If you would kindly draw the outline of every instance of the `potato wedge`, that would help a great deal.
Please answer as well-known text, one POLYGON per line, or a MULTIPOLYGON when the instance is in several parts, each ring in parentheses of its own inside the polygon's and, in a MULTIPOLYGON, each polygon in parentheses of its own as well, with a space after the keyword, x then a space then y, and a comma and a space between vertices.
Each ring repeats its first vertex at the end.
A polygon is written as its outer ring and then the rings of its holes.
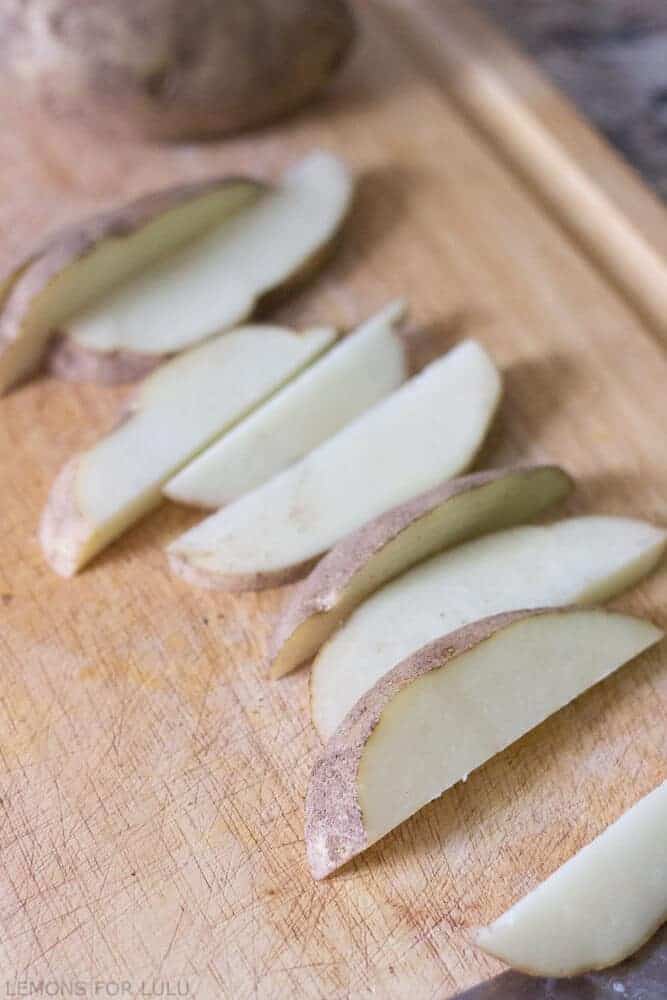
POLYGON ((278 585, 303 575, 316 559, 347 533, 383 511, 436 484, 441 478, 456 475, 471 462, 485 435, 501 394, 500 375, 481 345, 467 340, 334 435, 296 464, 178 538, 168 547, 173 569, 197 585, 233 590, 246 590, 278 585))
POLYGON ((404 347, 395 328, 405 313, 405 302, 391 304, 363 324, 239 425, 200 455, 165 485, 163 492, 172 500, 215 510, 256 487, 299 459, 365 410, 397 388, 408 377, 404 347))
POLYGON ((321 263, 348 210, 353 190, 351 176, 342 162, 328 153, 316 152, 290 169, 277 187, 264 190, 257 199, 247 200, 242 210, 228 216, 176 252, 164 257, 73 316, 66 325, 68 336, 65 345, 70 354, 80 347, 89 359, 91 353, 161 356, 173 354, 203 339, 239 323, 250 316, 261 297, 271 291, 297 283, 321 263))
POLYGON ((175 471, 267 397, 332 343, 336 334, 330 329, 317 329, 298 335, 278 327, 249 325, 219 336, 162 366, 144 382, 117 427, 90 450, 77 455, 67 463, 54 484, 42 519, 40 537, 46 557, 58 574, 70 576, 162 499, 161 486, 175 471))
POLYGON ((491 924, 477 931, 473 940, 482 950, 529 974, 547 977, 566 977, 615 965, 639 949, 667 918, 667 782, 663 782, 630 809, 560 868, 491 924))
POLYGON ((326 742, 358 699, 393 666, 441 634, 486 616, 533 605, 585 604, 606 601, 636 583, 656 565, 667 546, 667 533, 651 525, 634 519, 610 517, 578 517, 543 526, 523 526, 492 534, 431 558, 385 586, 363 603, 321 649, 314 661, 310 679, 312 719, 321 738, 326 742))
POLYGON ((574 484, 559 466, 528 466, 482 472, 444 483, 369 522, 337 543, 295 591, 271 638, 269 648, 270 674, 275 678, 284 675, 312 656, 322 644, 362 601, 385 583, 429 556, 483 533, 498 530, 530 518, 567 496, 574 484))
POLYGON ((175 250, 258 198, 264 189, 257 182, 241 179, 219 178, 194 184, 184 185, 141 198, 121 208, 63 228, 25 262, 8 289, 4 302, 0 303, 0 395, 34 371, 41 362, 50 335, 61 328, 77 312, 163 255, 175 250))
POLYGON ((599 610, 541 609, 505 613, 473 623, 438 639, 402 662, 361 698, 339 727, 314 766, 306 799, 306 846, 312 876, 319 879, 330 874, 536 725, 662 638, 662 632, 650 623, 626 615, 599 610))

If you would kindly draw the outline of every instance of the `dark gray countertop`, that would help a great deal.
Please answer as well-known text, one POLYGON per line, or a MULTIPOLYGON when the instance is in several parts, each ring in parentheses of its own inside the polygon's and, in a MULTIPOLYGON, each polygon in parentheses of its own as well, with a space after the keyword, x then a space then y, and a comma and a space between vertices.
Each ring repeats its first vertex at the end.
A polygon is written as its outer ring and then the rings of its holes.
POLYGON ((530 52, 545 71, 633 164, 662 196, 667 200, 667 0, 476 0, 477 5, 496 19, 506 32, 530 52))

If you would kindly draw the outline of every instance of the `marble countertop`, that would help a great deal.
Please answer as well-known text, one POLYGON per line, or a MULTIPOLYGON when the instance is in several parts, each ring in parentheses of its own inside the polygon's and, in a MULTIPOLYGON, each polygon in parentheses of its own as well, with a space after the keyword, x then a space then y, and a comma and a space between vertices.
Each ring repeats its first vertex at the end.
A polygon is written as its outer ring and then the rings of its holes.
POLYGON ((667 0, 508 0, 475 0, 478 6, 496 19, 503 29, 530 53, 548 74, 642 174, 662 197, 667 199, 667 0))

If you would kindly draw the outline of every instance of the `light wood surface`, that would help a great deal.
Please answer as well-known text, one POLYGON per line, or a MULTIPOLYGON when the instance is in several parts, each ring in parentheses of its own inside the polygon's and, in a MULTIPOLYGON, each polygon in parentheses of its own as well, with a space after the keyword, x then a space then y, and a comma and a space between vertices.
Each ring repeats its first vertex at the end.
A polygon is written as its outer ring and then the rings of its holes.
MULTIPOLYGON (((261 671, 268 636, 287 591, 235 597, 192 590, 169 574, 162 546, 198 516, 169 504, 122 539, 76 580, 62 581, 47 570, 34 532, 51 480, 63 462, 108 427, 126 390, 77 387, 42 379, 0 401, 0 494, 2 498, 0 749, 0 993, 16 978, 131 984, 135 994, 154 980, 204 998, 375 997, 445 998, 502 968, 470 946, 469 929, 492 919, 666 776, 667 653, 663 645, 562 711, 324 884, 314 884, 305 868, 302 803, 317 744, 307 710, 307 670, 270 684, 261 671)), ((667 524, 666 358, 652 330, 460 111, 422 58, 420 46, 377 3, 363 8, 363 39, 348 70, 323 104, 272 131, 216 145, 161 150, 108 144, 20 113, 4 100, 0 154, 0 254, 5 257, 66 218, 172 181, 243 167, 267 177, 316 144, 344 154, 361 176, 357 205, 337 256, 320 280, 273 314, 283 320, 352 323, 391 297, 409 295, 414 323, 443 346, 470 334, 490 348, 506 375, 506 400, 482 461, 492 466, 511 459, 559 461, 579 479, 569 511, 631 514, 667 524)), ((618 604, 667 626, 665 569, 618 604)))

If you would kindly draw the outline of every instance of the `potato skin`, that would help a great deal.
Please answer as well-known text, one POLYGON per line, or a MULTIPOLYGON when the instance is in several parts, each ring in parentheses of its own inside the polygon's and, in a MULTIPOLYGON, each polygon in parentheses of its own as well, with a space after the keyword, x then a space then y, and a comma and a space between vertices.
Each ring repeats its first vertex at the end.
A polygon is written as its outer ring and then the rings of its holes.
POLYGON ((154 139, 196 138, 237 131, 264 124, 294 110, 319 92, 344 58, 354 37, 354 20, 345 0, 140 0, 4 0, 0 7, 0 46, 4 68, 53 114, 68 116, 102 130, 154 139))

